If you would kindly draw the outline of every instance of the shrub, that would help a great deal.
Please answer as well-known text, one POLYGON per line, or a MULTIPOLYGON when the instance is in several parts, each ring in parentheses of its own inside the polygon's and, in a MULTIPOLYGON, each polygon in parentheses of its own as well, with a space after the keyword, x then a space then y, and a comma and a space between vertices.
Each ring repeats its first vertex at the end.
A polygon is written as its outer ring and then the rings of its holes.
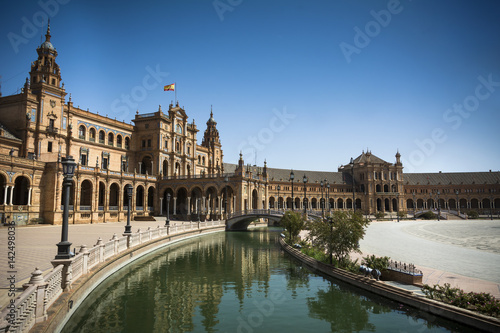
POLYGON ((433 220, 437 218, 436 214, 432 213, 434 212, 428 211, 424 213, 420 216, 420 217, 425 220, 433 220))
POLYGON ((479 216, 478 212, 473 210, 469 211, 467 213, 468 218, 471 219, 477 219, 479 216))
POLYGON ((385 214, 383 212, 379 211, 375 213, 375 217, 377 220, 381 219, 385 217, 385 214))
POLYGON ((426 296, 428 298, 433 299, 459 307, 477 312, 494 317, 500 317, 500 300, 495 299, 490 293, 478 293, 472 292, 466 293, 462 290, 457 288, 453 288, 447 283, 442 286, 438 285, 430 286, 426 284, 422 287, 422 291, 426 296))
POLYGON ((367 266, 373 269, 376 269, 380 271, 386 270, 388 268, 389 264, 390 257, 385 256, 383 257, 377 257, 374 255, 370 255, 372 256, 363 257, 362 264, 363 265, 367 266))
POLYGON ((400 218, 405 218, 407 216, 407 212, 405 211, 399 211, 398 214, 400 218))
POLYGON ((325 263, 329 263, 329 259, 323 250, 316 247, 314 247, 306 246, 301 249, 301 252, 310 257, 314 258, 314 259, 325 263))

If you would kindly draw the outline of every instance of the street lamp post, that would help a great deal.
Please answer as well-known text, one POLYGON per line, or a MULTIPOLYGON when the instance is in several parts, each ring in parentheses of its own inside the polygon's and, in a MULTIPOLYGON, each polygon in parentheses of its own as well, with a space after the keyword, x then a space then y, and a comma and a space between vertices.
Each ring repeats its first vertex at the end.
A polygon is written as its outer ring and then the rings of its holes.
POLYGON ((321 191, 321 201, 320 203, 322 211, 322 216, 324 216, 324 205, 323 200, 324 202, 323 193, 323 188, 325 184, 324 185, 323 180, 320 181, 321 191))
POLYGON ((304 213, 305 215, 307 210, 306 193, 306 185, 308 180, 305 174, 304 174, 303 178, 304 188, 304 213))
POLYGON ((224 207, 224 211, 226 215, 226 219, 227 217, 227 188, 229 180, 227 176, 225 178, 226 185, 225 188, 225 196, 224 207))
POLYGON ((438 212, 438 221, 440 221, 440 213, 441 209, 439 197, 440 193, 440 191, 437 191, 437 196, 438 212))
POLYGON ((72 243, 68 241, 68 228, 69 208, 70 188, 72 184, 72 179, 76 165, 76 164, 71 155, 66 158, 62 158, 63 177, 64 177, 63 181, 64 197, 63 216, 61 236, 61 241, 57 244, 58 250, 57 254, 55 259, 69 259, 73 256, 70 251, 72 243))
POLYGON ((126 187, 127 194, 128 198, 127 215, 127 224, 125 227, 125 234, 131 234, 130 215, 131 215, 130 210, 133 187, 129 183, 126 187))
POLYGON ((169 226, 170 222, 169 217, 169 205, 171 196, 170 193, 167 193, 167 217, 166 221, 165 226, 169 226))
POLYGON ((329 216, 328 221, 330 225, 330 242, 329 246, 330 254, 330 264, 333 265, 333 251, 332 247, 333 239, 333 218, 329 216))
POLYGON ((291 207, 293 212, 294 209, 294 200, 293 189, 294 173, 292 169, 290 173, 291 189, 292 203, 291 207))
POLYGON ((330 207, 329 196, 330 185, 329 183, 326 179, 325 182, 326 180, 327 196, 328 210, 328 214, 330 213, 331 205, 330 207))
POLYGON ((353 208, 354 214, 356 211, 355 195, 355 191, 354 174, 354 164, 353 159, 351 156, 350 163, 351 168, 352 184, 353 202, 353 208))
POLYGON ((201 198, 198 198, 197 201, 197 220, 198 222, 202 221, 200 219, 201 201, 201 198))
POLYGON ((397 204, 396 206, 397 222, 400 222, 399 211, 399 192, 397 192, 396 195, 397 204))
POLYGON ((279 192, 281 188, 280 185, 277 185, 278 196, 277 201, 278 201, 277 206, 279 212, 280 210, 280 201, 279 203, 280 197, 279 192))
POLYGON ((458 216, 460 216, 460 211, 459 196, 459 192, 457 189, 455 192, 457 198, 456 205, 458 216))
POLYGON ((493 220, 493 197, 491 195, 491 188, 490 190, 490 219, 493 220))
POLYGON ((415 191, 412 192, 413 198, 413 205, 414 215, 413 219, 416 220, 416 206, 415 195, 415 191))

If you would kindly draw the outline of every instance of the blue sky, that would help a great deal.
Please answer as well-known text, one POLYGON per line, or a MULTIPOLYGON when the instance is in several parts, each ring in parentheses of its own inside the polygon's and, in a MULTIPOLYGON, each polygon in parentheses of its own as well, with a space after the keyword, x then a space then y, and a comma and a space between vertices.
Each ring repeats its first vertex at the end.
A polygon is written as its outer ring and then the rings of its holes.
POLYGON ((0 17, 0 69, 3 96, 13 94, 22 86, 46 28, 45 18, 51 17, 52 43, 57 50, 63 81, 76 106, 129 122, 137 110, 141 113, 156 112, 160 103, 165 111, 175 93, 162 91, 163 84, 177 83, 177 99, 198 126, 200 142, 212 104, 223 146, 225 162, 236 163, 241 150, 247 163, 262 165, 265 158, 269 167, 333 171, 368 148, 374 154, 392 163, 397 150, 401 153, 406 172, 447 172, 500 170, 500 19, 500 3, 496 1, 409 0, 393 1, 262 1, 258 0, 174 1, 115 1, 43 0, 37 1, 2 2, 0 17))

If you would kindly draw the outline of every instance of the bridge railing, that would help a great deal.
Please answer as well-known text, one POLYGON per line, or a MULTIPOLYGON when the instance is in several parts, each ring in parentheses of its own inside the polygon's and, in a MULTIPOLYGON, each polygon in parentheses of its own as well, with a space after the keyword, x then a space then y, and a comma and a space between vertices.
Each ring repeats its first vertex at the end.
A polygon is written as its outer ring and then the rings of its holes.
POLYGON ((105 242, 100 238, 90 250, 84 244, 75 256, 69 260, 54 267, 45 277, 39 269, 35 269, 29 282, 22 286, 27 288, 12 302, 0 312, 0 332, 27 332, 37 323, 45 321, 48 317, 47 312, 51 304, 65 291, 70 289, 72 284, 80 277, 89 273, 91 268, 129 249, 157 238, 172 235, 190 230, 211 228, 225 226, 225 221, 212 221, 204 223, 194 222, 168 227, 149 228, 143 231, 139 230, 127 236, 120 237, 115 234, 109 241, 105 242))
POLYGON ((245 210, 233 212, 229 213, 227 218, 229 219, 242 216, 249 215, 256 215, 265 216, 263 215, 272 216, 280 216, 285 215, 283 211, 268 209, 253 209, 249 210, 245 210))

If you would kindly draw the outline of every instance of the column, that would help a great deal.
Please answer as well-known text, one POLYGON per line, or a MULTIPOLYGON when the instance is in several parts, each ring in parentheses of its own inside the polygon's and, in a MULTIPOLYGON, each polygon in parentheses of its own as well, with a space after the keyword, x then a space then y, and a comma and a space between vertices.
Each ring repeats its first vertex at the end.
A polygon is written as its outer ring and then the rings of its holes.
POLYGON ((191 213, 191 197, 187 197, 187 215, 190 215, 191 213))
POLYGON ((176 213, 176 203, 177 197, 173 197, 173 215, 177 214, 176 213))
POLYGON ((10 196, 9 205, 11 205, 12 207, 13 203, 13 196, 14 186, 10 186, 10 193, 11 191, 10 196))
POLYGON ((163 210, 162 212, 163 204, 163 199, 165 198, 161 197, 160 198, 160 216, 163 215, 163 210))
POLYGON ((203 195, 202 200, 201 213, 204 214, 206 210, 206 197, 204 196, 203 195))
POLYGON ((3 205, 7 205, 7 202, 8 190, 10 186, 5 185, 4 190, 4 200, 3 205))
POLYGON ((30 206, 31 204, 31 200, 32 188, 30 187, 28 192, 28 196, 27 205, 30 206))
POLYGON ((142 162, 138 162, 139 166, 139 172, 137 173, 142 174, 142 162))

